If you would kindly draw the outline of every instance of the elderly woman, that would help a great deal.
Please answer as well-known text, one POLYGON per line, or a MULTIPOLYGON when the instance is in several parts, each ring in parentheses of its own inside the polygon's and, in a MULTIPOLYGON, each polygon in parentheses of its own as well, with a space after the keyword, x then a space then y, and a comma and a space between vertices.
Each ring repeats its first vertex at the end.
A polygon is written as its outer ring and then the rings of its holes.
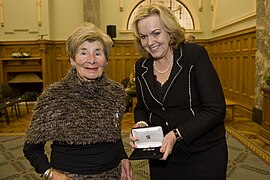
POLYGON ((39 97, 33 112, 31 124, 27 132, 26 139, 23 152, 37 172, 42 174, 45 179, 103 179, 131 179, 132 175, 131 167, 121 139, 121 121, 125 108, 125 93, 124 89, 120 84, 108 79, 104 71, 108 63, 109 54, 113 43, 110 37, 104 33, 94 25, 90 23, 84 23, 76 28, 67 40, 67 51, 72 66, 66 76, 58 82, 49 86, 39 97), (44 147, 47 141, 51 142, 51 156, 49 161, 47 156, 44 152, 44 147))

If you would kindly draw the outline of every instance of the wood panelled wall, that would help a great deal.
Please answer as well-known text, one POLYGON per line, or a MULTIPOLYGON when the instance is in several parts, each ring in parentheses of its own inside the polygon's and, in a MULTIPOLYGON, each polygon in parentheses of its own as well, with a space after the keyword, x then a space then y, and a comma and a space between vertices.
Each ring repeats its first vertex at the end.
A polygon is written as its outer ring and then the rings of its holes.
MULTIPOLYGON (((208 40, 197 40, 198 43, 206 47, 219 76, 223 87, 226 98, 233 100, 239 103, 241 109, 247 116, 251 116, 254 102, 255 74, 256 33, 255 27, 232 34, 208 40)), ((37 40, 39 41, 0 42, 0 60, 15 60, 11 58, 11 53, 20 50, 25 50, 30 52, 31 57, 42 58, 41 68, 42 68, 43 88, 44 88, 49 84, 59 80, 65 75, 70 66, 70 62, 66 53, 64 41, 59 41, 37 40)), ((111 52, 108 66, 106 70, 108 77, 120 83, 125 77, 129 77, 130 73, 134 70, 134 64, 140 56, 136 49, 133 41, 125 40, 116 40, 111 52)), ((7 80, 3 61, 0 61, 0 83, 6 83, 7 80)), ((25 64, 21 64, 21 66, 25 66, 25 64)))
POLYGON ((207 46, 208 51, 210 55, 212 61, 219 75, 224 91, 226 98, 233 100, 239 103, 242 113, 244 113, 251 118, 252 112, 252 108, 254 103, 255 81, 255 64, 256 42, 256 28, 250 28, 236 33, 210 40, 207 46))
MULTIPOLYGON (((134 42, 132 41, 114 41, 114 46, 111 51, 111 55, 110 56, 108 65, 106 69, 106 73, 108 77, 118 82, 121 82, 124 78, 129 77, 130 74, 133 70, 135 62, 140 56, 138 52, 137 53, 135 49, 134 42)), ((51 52, 55 55, 52 57, 52 61, 54 61, 54 66, 52 70, 50 72, 54 74, 54 78, 53 81, 57 81, 64 77, 67 71, 70 67, 70 63, 67 55, 66 52, 65 42, 61 41, 56 41, 58 42, 53 42, 53 52, 51 52)))
POLYGON ((4 42, 0 42, 0 83, 8 83, 16 74, 21 73, 37 73, 43 81, 43 86, 45 86, 49 83, 53 81, 54 75, 55 74, 51 71, 54 66, 54 61, 52 61, 53 54, 52 53, 52 43, 42 40, 36 41, 20 41, 4 42), (30 53, 30 58, 13 58, 11 55, 16 52, 25 52, 30 53))
POLYGON ((54 42, 53 55, 54 53, 53 61, 55 61, 55 66, 54 68, 55 76, 54 80, 57 81, 64 77, 65 76, 67 72, 70 67, 70 63, 69 58, 66 52, 66 45, 64 41, 56 41, 58 42, 54 42))
MULTIPOLYGON (((64 77, 70 67, 70 63, 66 52, 65 41, 58 41, 39 40, 35 41, 28 41, 0 42, 0 83, 6 83, 10 80, 7 73, 8 68, 11 64, 13 70, 18 73, 29 72, 42 72, 43 88, 47 87, 48 84, 55 82, 59 80, 64 77), (18 51, 23 52, 30 52, 30 58, 12 58, 11 54, 18 51), (31 62, 31 60, 40 60, 40 62, 31 62), (38 66, 33 65, 38 63, 38 66)), ((134 70, 134 66, 135 62, 140 56, 136 51, 133 41, 114 41, 115 44, 111 51, 111 55, 109 59, 109 63, 106 72, 109 77, 117 82, 121 82, 125 77, 129 77, 130 73, 134 70)))
POLYGON ((107 69, 107 73, 110 78, 118 82, 120 82, 125 78, 130 76, 130 73, 134 71, 134 65, 136 61, 140 58, 140 54, 136 51, 135 45, 133 41, 115 41, 115 45, 112 49, 107 69))
MULTIPOLYGON (((133 70, 134 65, 136 60, 140 57, 138 53, 136 52, 135 47, 133 41, 114 41, 114 46, 111 51, 111 55, 110 56, 108 65, 106 69, 106 74, 107 72, 108 77, 118 82, 121 82, 125 77, 129 77, 130 74, 133 70)), ((70 66, 70 63, 68 57, 66 53, 65 44, 65 42, 54 42, 54 46, 53 51, 54 56, 53 58, 55 62, 55 66, 54 70, 55 76, 54 80, 58 80, 62 78, 66 73, 70 66)))

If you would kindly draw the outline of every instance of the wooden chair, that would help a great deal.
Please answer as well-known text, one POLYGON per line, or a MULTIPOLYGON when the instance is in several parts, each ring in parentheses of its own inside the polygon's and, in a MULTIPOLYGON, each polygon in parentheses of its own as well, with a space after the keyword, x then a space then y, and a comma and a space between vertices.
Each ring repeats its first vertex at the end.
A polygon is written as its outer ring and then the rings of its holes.
POLYGON ((26 98, 22 96, 23 97, 18 97, 17 99, 19 103, 22 102, 24 102, 26 107, 27 113, 28 114, 29 114, 29 110, 27 100, 26 98))
POLYGON ((14 107, 14 111, 15 109, 17 119, 21 116, 19 106, 19 101, 13 92, 12 88, 7 84, 2 84, 0 87, 0 95, 2 100, 2 104, 3 102, 7 107, 11 107, 11 114, 13 110, 14 107))
POLYGON ((9 125, 10 122, 7 108, 8 106, 4 103, 0 103, 0 116, 1 114, 0 118, 2 118, 2 113, 4 112, 6 123, 9 125))
POLYGON ((125 87, 123 88, 127 88, 129 81, 129 77, 124 78, 121 82, 121 84, 125 87))
POLYGON ((126 112, 131 111, 132 111, 133 101, 133 97, 131 96, 130 95, 127 91, 128 91, 128 85, 130 80, 129 77, 124 78, 121 82, 121 83, 124 87, 126 92, 127 97, 126 95, 126 112))

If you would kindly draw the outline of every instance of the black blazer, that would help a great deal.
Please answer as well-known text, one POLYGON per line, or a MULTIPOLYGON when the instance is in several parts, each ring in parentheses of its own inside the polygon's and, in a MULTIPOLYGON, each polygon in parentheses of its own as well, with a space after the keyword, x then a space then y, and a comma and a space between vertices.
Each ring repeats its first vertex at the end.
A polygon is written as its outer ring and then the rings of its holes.
POLYGON ((135 122, 143 120, 153 126, 159 125, 163 127, 164 135, 175 128, 179 128, 183 139, 181 142, 177 143, 185 153, 204 150, 218 143, 221 139, 224 140, 225 134, 224 120, 226 113, 226 106, 223 91, 217 74, 212 64, 205 48, 194 43, 182 44, 178 49, 174 50, 174 64, 170 75, 168 88, 162 101, 158 100, 155 90, 155 78, 153 72, 153 58, 142 58, 137 61, 135 67, 136 77, 137 104, 135 110, 135 122))

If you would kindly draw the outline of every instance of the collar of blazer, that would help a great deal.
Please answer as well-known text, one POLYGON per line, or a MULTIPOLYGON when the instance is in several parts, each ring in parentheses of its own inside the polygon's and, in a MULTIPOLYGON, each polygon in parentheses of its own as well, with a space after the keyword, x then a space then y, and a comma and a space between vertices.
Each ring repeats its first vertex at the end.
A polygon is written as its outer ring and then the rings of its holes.
MULTIPOLYGON (((155 98, 155 81, 152 71, 153 73, 153 58, 151 57, 149 58, 145 58, 142 63, 141 68, 141 72, 139 72, 143 82, 139 82, 142 83, 144 83, 146 85, 147 89, 154 100, 160 104, 163 104, 159 100, 155 98)), ((164 96, 163 101, 163 103, 169 90, 171 86, 174 82, 176 78, 182 70, 183 66, 181 63, 181 60, 183 56, 183 51, 181 46, 179 49, 174 50, 174 65, 170 76, 168 81, 170 82, 164 96)))

